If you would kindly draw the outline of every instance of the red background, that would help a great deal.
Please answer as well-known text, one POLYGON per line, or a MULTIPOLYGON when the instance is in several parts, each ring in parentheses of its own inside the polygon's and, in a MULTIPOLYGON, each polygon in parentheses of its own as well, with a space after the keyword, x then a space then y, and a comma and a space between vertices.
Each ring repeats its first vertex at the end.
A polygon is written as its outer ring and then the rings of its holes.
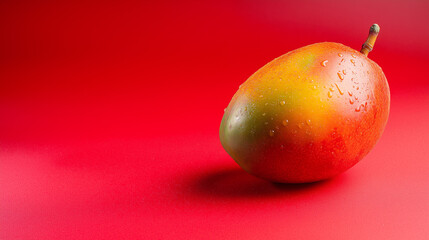
POLYGON ((0 6, 0 239, 271 239, 429 239, 429 84, 427 72, 429 61, 429 1, 305 1, 170 1, 71 1, 60 3, 56 1, 1 1, 0 6), (358 49, 366 39, 369 27, 375 21, 381 26, 381 32, 371 57, 383 68, 391 88, 391 114, 384 134, 375 148, 361 163, 334 179, 314 184, 294 185, 272 184, 249 175, 240 169, 221 147, 218 137, 218 130, 223 110, 240 84, 265 63, 293 49, 316 42, 333 41, 358 49))

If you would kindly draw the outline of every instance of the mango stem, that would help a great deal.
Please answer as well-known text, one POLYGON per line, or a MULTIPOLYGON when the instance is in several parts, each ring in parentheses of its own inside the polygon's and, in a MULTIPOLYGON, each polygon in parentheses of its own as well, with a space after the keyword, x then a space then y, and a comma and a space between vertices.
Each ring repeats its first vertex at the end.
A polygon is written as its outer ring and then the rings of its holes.
POLYGON ((362 53, 366 56, 368 56, 369 52, 371 52, 373 48, 378 35, 380 30, 380 28, 378 24, 373 24, 370 28, 368 37, 366 41, 362 46, 361 50, 359 51, 362 53))

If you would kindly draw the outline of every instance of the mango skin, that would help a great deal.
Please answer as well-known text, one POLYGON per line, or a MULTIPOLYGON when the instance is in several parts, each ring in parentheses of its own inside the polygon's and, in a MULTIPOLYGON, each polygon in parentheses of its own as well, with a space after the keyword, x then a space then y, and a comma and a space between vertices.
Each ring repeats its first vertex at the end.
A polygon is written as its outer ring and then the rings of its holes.
POLYGON ((374 146, 382 134, 388 119, 390 104, 390 92, 386 77, 378 65, 360 52, 338 43, 324 42, 310 45, 294 50, 271 61, 256 72, 240 86, 225 111, 220 127, 220 141, 225 150, 244 170, 254 175, 274 182, 291 183, 313 182, 331 178, 349 169, 362 159, 374 146))

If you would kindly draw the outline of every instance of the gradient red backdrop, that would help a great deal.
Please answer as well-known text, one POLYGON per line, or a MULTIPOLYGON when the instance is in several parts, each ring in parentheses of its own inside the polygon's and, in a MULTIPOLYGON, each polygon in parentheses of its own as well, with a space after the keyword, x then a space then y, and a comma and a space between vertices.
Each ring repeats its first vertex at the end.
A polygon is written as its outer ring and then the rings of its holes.
POLYGON ((429 239, 429 85, 427 69, 429 62, 429 1, 404 1, 305 1, 121 1, 0 1, 0 239, 345 239, 429 239), (223 111, 240 84, 256 70, 274 58, 296 48, 317 42, 334 41, 359 49, 367 36, 369 26, 376 21, 382 28, 371 58, 383 68, 391 88, 391 114, 385 133, 373 151, 360 163, 335 179, 315 184, 299 185, 281 185, 269 183, 249 175, 240 169, 221 147, 218 137, 218 130, 223 111))

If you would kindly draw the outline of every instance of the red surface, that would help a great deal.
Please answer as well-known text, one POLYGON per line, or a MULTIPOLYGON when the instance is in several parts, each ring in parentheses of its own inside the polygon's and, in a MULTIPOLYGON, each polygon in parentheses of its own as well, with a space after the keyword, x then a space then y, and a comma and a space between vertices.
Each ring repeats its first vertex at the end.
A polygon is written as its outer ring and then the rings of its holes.
POLYGON ((0 4, 0 239, 293 239, 429 239, 429 82, 426 74, 429 57, 428 1, 366 1, 354 2, 320 1, 271 2, 259 1, 233 2, 105 2, 72 1, 68 3, 5 1, 0 4), (390 84, 392 97, 390 118, 384 134, 375 148, 363 161, 337 178, 320 183, 304 185, 276 185, 253 177, 243 172, 225 152, 219 143, 218 130, 223 111, 239 84, 265 63, 288 51, 314 42, 336 41, 358 49, 365 39, 369 27, 374 21, 380 24, 381 32, 371 56, 383 69, 390 84))

